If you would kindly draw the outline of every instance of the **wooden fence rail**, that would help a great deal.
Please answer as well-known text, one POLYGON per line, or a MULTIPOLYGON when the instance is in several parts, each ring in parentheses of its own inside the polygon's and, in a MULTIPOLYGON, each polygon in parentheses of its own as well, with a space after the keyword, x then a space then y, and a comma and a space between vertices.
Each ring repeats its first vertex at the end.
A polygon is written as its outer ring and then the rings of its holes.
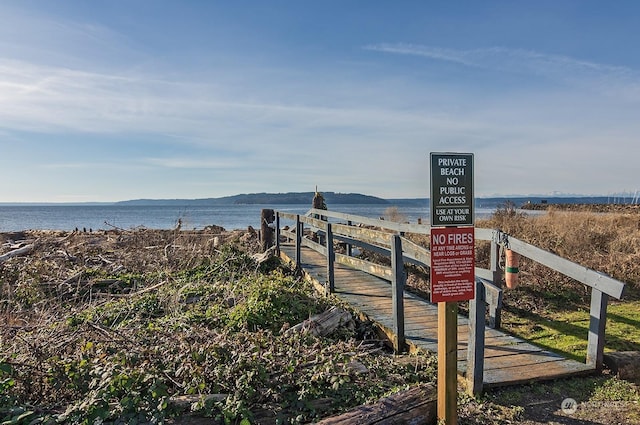
MULTIPOLYGON (((275 236, 276 250, 280 251, 281 237, 296 243, 295 266, 301 267, 301 247, 306 246, 322 254, 327 260, 327 278, 326 287, 329 291, 334 292, 334 267, 336 262, 374 275, 391 282, 394 337, 393 345, 396 350, 401 351, 405 343, 404 326, 403 293, 406 279, 404 264, 409 263, 430 268, 430 251, 406 238, 406 233, 430 235, 430 225, 399 223, 331 211, 312 209, 305 215, 275 211, 275 236), (391 266, 386 266, 351 256, 353 245, 391 258, 391 266), (346 245, 346 254, 335 253, 334 248, 336 242, 346 245), (283 219, 295 223, 292 228, 282 228, 283 219), (316 235, 315 241, 309 238, 309 234, 316 235)), ((485 325, 494 328, 500 328, 500 313, 502 305, 502 272, 500 268, 500 248, 507 248, 521 255, 546 266, 591 287, 590 322, 586 363, 593 366, 595 370, 602 370, 607 303, 609 297, 621 298, 624 290, 624 283, 517 239, 497 229, 475 228, 475 240, 490 242, 489 268, 476 267, 476 297, 469 304, 469 341, 467 355, 467 379, 469 391, 475 394, 482 392, 485 325), (488 308, 489 314, 489 323, 485 324, 485 316, 488 308)))

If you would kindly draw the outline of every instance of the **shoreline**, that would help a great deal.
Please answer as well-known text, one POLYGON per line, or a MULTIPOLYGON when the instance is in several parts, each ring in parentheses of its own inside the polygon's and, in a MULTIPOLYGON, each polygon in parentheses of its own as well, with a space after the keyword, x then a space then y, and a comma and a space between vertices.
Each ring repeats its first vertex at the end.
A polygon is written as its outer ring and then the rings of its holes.
POLYGON ((640 204, 568 204, 546 203, 528 203, 519 207, 519 209, 530 211, 558 211, 581 212, 604 213, 640 213, 640 204))

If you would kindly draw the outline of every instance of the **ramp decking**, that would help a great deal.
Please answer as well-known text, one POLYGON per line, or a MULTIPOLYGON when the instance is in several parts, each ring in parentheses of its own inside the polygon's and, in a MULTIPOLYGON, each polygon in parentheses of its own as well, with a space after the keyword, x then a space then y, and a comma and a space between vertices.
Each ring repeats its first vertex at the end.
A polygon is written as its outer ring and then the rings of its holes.
MULTIPOLYGON (((484 387, 511 385, 595 372, 594 366, 568 359, 495 329, 485 328, 485 339, 484 373, 483 377, 484 387)), ((389 282, 364 272, 339 264, 335 264, 335 295, 347 302, 382 328, 388 335, 392 334, 393 325, 392 318, 391 286, 389 282)), ((405 335, 407 343, 411 349, 420 349, 437 353, 437 306, 405 291, 404 295, 405 335)), ((312 249, 301 247, 301 267, 307 277, 323 286, 327 279, 327 265, 325 257, 312 249)), ((469 335, 467 318, 458 316, 458 373, 464 376, 466 372, 467 344, 469 335)), ((282 256, 292 261, 295 257, 295 246, 284 244, 280 247, 282 256)))

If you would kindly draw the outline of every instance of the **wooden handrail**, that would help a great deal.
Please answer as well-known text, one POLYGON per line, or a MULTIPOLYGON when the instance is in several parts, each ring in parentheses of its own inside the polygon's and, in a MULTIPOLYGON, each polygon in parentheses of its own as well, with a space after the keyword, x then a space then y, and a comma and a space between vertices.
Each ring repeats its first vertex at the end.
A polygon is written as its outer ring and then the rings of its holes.
POLYGON ((401 223, 366 217, 350 214, 318 209, 310 209, 307 214, 314 214, 336 219, 360 223, 366 225, 384 228, 398 232, 403 232, 421 234, 430 234, 430 225, 401 223))
MULTIPOLYGON (((475 240, 493 241, 510 249, 526 257, 561 273, 577 281, 615 298, 620 299, 623 295, 625 284, 620 281, 549 252, 495 229, 475 228, 475 240)), ((344 219, 353 222, 379 227, 384 230, 369 229, 339 224, 333 224, 334 236, 345 236, 355 240, 382 245, 391 248, 391 234, 383 230, 411 233, 430 234, 430 226, 393 222, 354 215, 324 210, 311 209, 308 214, 321 214, 327 217, 344 219)), ((430 253, 428 249, 412 243, 405 238, 403 246, 411 245, 411 252, 415 254, 413 260, 417 256, 421 257, 424 265, 429 266, 430 253)), ((299 216, 300 220, 320 230, 326 230, 326 221, 306 216, 299 216)), ((278 212, 281 217, 295 219, 296 215, 278 212)), ((494 276, 480 276, 487 280, 492 281, 494 276)), ((493 273, 491 269, 481 269, 488 273, 493 273)))

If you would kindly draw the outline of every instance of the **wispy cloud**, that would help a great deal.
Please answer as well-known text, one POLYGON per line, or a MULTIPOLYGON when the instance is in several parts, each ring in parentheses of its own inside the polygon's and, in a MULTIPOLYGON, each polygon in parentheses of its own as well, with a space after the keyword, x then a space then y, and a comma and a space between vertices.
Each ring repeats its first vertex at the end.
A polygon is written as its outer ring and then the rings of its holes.
POLYGON ((471 67, 504 72, 540 76, 559 81, 580 84, 586 87, 615 95, 621 95, 630 100, 640 101, 640 75, 637 71, 627 67, 604 64, 575 58, 567 56, 542 53, 530 50, 499 47, 493 47, 464 50, 459 50, 440 47, 400 43, 383 43, 364 46, 367 50, 394 54, 418 56, 438 61, 445 61, 471 67))
MULTIPOLYGON (((231 149, 242 149, 243 140, 255 146, 255 132, 261 132, 263 138, 287 136, 321 130, 325 136, 332 133, 346 135, 364 128, 382 135, 395 131, 398 126, 416 125, 427 128, 449 127, 464 128, 466 124, 441 113, 425 115, 421 110, 391 109, 371 101, 377 96, 386 96, 384 92, 370 94, 364 103, 348 106, 339 104, 311 105, 312 98, 300 95, 278 100, 269 97, 265 100, 254 97, 255 81, 244 89, 239 88, 220 94, 217 85, 206 82, 171 81, 152 74, 110 74, 39 65, 17 61, 0 59, 0 128, 19 131, 101 133, 143 133, 163 135, 177 142, 227 146, 231 149), (235 144, 228 145, 231 138, 235 144)), ((353 83, 350 87, 354 94, 370 92, 369 88, 353 83)), ((287 92, 286 82, 274 82, 287 92)), ((334 138, 330 137, 324 143, 331 143, 334 138)))
MULTIPOLYGON (((0 28, 0 57, 52 66, 66 66, 72 68, 92 67, 98 64, 106 68, 116 68, 124 60, 129 63, 134 63, 150 57, 143 51, 132 47, 135 43, 127 36, 95 21, 90 22, 70 18, 62 13, 58 15, 47 13, 39 8, 17 3, 1 2, 0 13, 3 17, 3 24, 0 28)), ((61 10, 66 6, 61 5, 61 10)))
POLYGON ((545 54, 529 50, 498 47, 481 48, 468 50, 460 50, 429 46, 399 43, 395 44, 384 43, 364 47, 368 50, 390 53, 419 56, 437 60, 448 61, 474 67, 526 72, 532 71, 542 73, 548 73, 556 70, 565 72, 569 71, 593 75, 608 74, 627 77, 632 75, 632 71, 628 68, 591 62, 560 55, 545 54))
POLYGON ((227 169, 241 168, 246 164, 234 158, 216 159, 218 158, 204 158, 182 157, 171 157, 167 158, 147 158, 142 161, 145 163, 155 167, 185 169, 227 169))

